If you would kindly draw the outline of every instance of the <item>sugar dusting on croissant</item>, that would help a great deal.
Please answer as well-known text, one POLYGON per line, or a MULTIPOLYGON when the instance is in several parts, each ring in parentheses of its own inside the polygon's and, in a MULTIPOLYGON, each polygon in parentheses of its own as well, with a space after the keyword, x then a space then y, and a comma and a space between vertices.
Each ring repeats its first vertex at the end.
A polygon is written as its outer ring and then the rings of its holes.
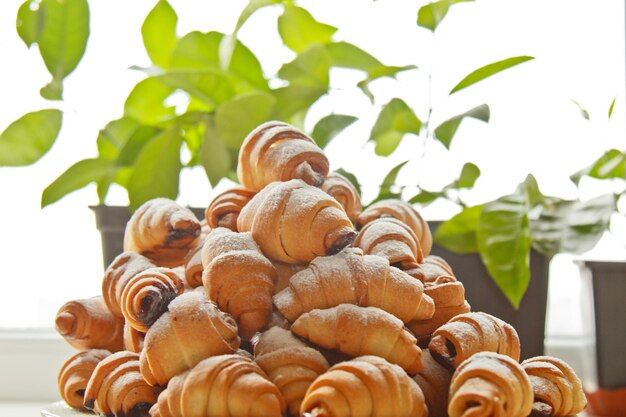
POLYGON ((358 192, 352 183, 344 176, 336 172, 331 172, 326 178, 320 188, 334 198, 341 204, 351 221, 355 221, 357 217, 362 211, 362 203, 358 192))
POLYGON ((224 227, 237 232, 237 219, 241 210, 250 200, 255 194, 255 192, 242 187, 236 187, 225 191, 215 197, 205 211, 205 217, 208 225, 212 228, 224 227))
POLYGON ((85 390, 90 379, 98 363, 111 354, 110 351, 102 349, 93 349, 77 353, 68 359, 63 365, 57 377, 59 391, 64 401, 71 407, 78 409, 83 409, 85 390))

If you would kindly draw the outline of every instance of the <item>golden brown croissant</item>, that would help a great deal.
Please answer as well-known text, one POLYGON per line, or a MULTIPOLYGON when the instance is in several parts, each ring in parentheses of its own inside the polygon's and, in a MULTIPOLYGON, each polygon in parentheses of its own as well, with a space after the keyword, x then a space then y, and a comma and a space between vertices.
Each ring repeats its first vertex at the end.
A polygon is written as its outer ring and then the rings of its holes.
POLYGON ((282 394, 287 404, 290 416, 298 416, 302 400, 310 384, 320 375, 327 371, 329 367, 328 362, 320 352, 308 346, 289 331, 278 327, 274 327, 263 333, 254 346, 255 361, 276 385, 282 394))
POLYGON ((79 350, 98 349, 104 349, 115 352, 123 349, 123 331, 124 321, 111 313, 100 296, 87 299, 69 301, 60 308, 55 319, 55 326, 60 335, 71 345, 79 350))
POLYGON ((378 255, 388 260, 391 265, 397 267, 402 270, 410 270, 417 267, 423 260, 423 255, 420 243, 414 232, 404 223, 394 218, 384 217, 372 221, 366 224, 359 232, 354 241, 354 246, 361 248, 365 254, 378 255))
POLYGON ((336 364, 315 380, 309 388, 302 403, 301 410, 302 415, 308 415, 312 417, 359 417, 363 416, 374 417, 426 417, 428 412, 424 399, 424 395, 419 387, 400 367, 396 366, 377 356, 363 356, 336 364))
POLYGON ((153 261, 159 266, 172 267, 182 265, 186 255, 199 237, 201 232, 201 224, 191 211, 166 198, 156 198, 145 203, 134 212, 127 224, 124 237, 124 251, 132 251, 140 253, 153 261))
POLYGON ((362 203, 359 195, 353 184, 344 176, 336 172, 331 172, 326 178, 320 188, 335 199, 341 204, 351 221, 355 221, 357 217, 362 211, 362 203))
POLYGON ((511 325, 493 316, 483 312, 472 312, 455 316, 433 333, 428 348, 435 359, 443 365, 452 368, 456 368, 466 359, 480 351, 486 351, 495 352, 509 356, 519 362, 520 354, 520 342, 516 331, 511 325))
POLYGON ((187 255, 184 266, 184 272, 186 287, 192 288, 196 288, 203 285, 202 282, 202 274, 204 270, 201 257, 202 249, 208 233, 201 237, 187 255))
POLYGON ((529 378, 521 367, 518 362, 507 356, 492 352, 479 352, 466 360, 458 367, 452 377, 449 395, 448 413, 450 417, 488 417, 492 416, 505 417, 527 417, 532 410, 533 400, 533 393, 529 378))
POLYGON ((393 217, 408 225, 413 231, 419 240, 424 257, 429 256, 432 246, 432 236, 428 225, 416 209, 410 204, 398 199, 390 199, 377 202, 371 205, 357 217, 356 226, 360 229, 368 223, 378 218, 386 216, 393 217))
POLYGON ((203 277, 204 286, 209 299, 215 302, 221 310, 231 315, 237 321, 240 334, 244 340, 250 340, 255 333, 261 330, 268 324, 272 310, 272 296, 277 276, 274 266, 263 254, 253 239, 250 233, 238 233, 225 228, 215 228, 206 240, 202 252, 202 259, 205 266, 203 277))
POLYGON ((281 417, 285 407, 285 402, 277 387, 272 383, 258 365, 250 359, 236 354, 229 354, 210 357, 198 363, 195 367, 173 378, 159 397, 157 403, 150 411, 151 417, 281 417))
POLYGON ((394 315, 404 322, 431 318, 435 310, 433 300, 424 294, 424 286, 420 281, 412 278, 396 268, 390 267, 387 260, 378 256, 364 255, 359 248, 346 248, 337 255, 315 258, 307 268, 291 277, 289 286, 274 296, 274 303, 278 310, 290 321, 294 321, 305 312, 315 309, 324 309, 343 304, 351 304, 377 307, 394 315))
POLYGON ((405 329, 401 320, 379 308, 371 307, 361 307, 349 304, 342 304, 334 308, 313 310, 300 316, 292 325, 291 330, 297 335, 307 340, 326 349, 335 349, 353 357, 364 355, 374 355, 382 357, 400 366, 412 376, 422 369, 421 350, 417 345, 417 340, 409 331, 405 329))
POLYGON ((299 180, 293 180, 286 182, 277 182, 270 184, 254 196, 250 202, 243 208, 238 218, 238 231, 251 232, 254 239, 259 245, 264 254, 273 260, 294 264, 309 262, 318 256, 323 256, 335 253, 351 243, 356 234, 350 221, 338 202, 318 188, 310 186, 299 180))
POLYGON ((250 200, 255 194, 255 192, 242 187, 236 187, 225 191, 215 197, 205 211, 205 216, 207 223, 211 228, 224 227, 236 232, 237 231, 237 219, 241 210, 250 200))
POLYGON ((422 357, 423 369, 412 378, 420 387, 423 393, 428 410, 428 417, 447 417, 448 393, 452 375, 451 371, 441 365, 433 359, 428 350, 423 350, 422 357))
POLYGON ((308 264, 289 264, 276 261, 272 261, 277 273, 277 280, 274 287, 274 293, 278 293, 289 285, 289 281, 292 276, 299 272, 308 267, 308 264))
POLYGON ((297 178, 313 186, 320 186, 328 174, 329 166, 328 160, 322 151, 310 137, 292 126, 278 121, 270 121, 259 126, 248 135, 240 148, 237 172, 239 182, 243 187, 255 191, 259 191, 271 182, 278 181, 287 181, 297 178))
POLYGON ((125 323, 123 332, 124 350, 136 353, 140 353, 143 348, 144 341, 145 337, 145 333, 141 332, 126 324, 125 323))
POLYGON ((152 324, 166 311, 170 302, 184 291, 183 280, 174 269, 157 267, 145 270, 135 275, 125 283, 120 299, 120 305, 127 324, 139 331, 145 333, 152 324))
POLYGON ((571 367, 566 363, 558 358, 546 356, 540 356, 527 359, 520 364, 529 377, 533 389, 535 402, 533 408, 538 415, 555 416, 569 416, 576 415, 584 409, 587 402, 582 387, 582 383, 571 367))
POLYGON ((85 393, 84 406, 102 416, 128 417, 133 416, 147 416, 150 407, 155 404, 161 389, 157 387, 149 386, 144 380, 139 370, 139 355, 133 352, 121 351, 108 356, 98 363, 88 383, 85 393))
POLYGON ((424 283, 436 281, 442 278, 449 278, 456 279, 451 267, 443 258, 435 255, 430 255, 424 258, 422 262, 416 268, 411 271, 405 271, 415 278, 419 279, 424 283))
POLYGON ((74 355, 64 363, 57 377, 58 386, 62 399, 71 407, 78 409, 84 408, 84 398, 85 392, 88 382, 98 363, 112 353, 110 351, 102 349, 91 349, 93 350, 82 351, 74 355))
POLYGON ((239 348, 240 340, 237 334, 237 326, 235 320, 229 315, 219 310, 216 305, 207 298, 204 289, 200 288, 193 291, 187 292, 176 298, 169 304, 168 309, 150 328, 146 334, 140 360, 142 373, 147 382, 151 385, 164 385, 174 376, 192 367, 203 359, 210 356, 234 352, 239 348))

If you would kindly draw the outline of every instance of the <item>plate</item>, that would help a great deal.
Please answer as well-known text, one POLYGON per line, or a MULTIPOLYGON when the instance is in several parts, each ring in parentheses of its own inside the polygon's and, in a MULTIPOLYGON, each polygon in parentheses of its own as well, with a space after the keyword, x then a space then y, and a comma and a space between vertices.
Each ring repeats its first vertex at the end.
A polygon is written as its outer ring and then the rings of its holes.
POLYGON ((93 417, 95 414, 77 410, 70 407, 63 401, 59 401, 51 404, 41 411, 42 417, 93 417))

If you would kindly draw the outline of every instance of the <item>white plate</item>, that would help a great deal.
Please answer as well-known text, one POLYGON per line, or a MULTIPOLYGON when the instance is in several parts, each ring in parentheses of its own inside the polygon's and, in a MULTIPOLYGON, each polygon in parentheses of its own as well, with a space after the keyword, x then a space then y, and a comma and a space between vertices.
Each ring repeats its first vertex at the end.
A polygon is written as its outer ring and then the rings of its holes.
POLYGON ((94 417, 94 413, 76 410, 70 407, 63 401, 59 401, 51 404, 41 411, 42 417, 94 417))

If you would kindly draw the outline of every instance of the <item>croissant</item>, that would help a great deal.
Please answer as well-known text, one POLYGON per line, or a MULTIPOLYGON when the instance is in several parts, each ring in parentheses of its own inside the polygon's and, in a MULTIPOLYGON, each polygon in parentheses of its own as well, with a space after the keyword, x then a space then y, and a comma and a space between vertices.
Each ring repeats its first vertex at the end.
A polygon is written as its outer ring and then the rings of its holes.
POLYGON ((428 413, 423 394, 419 387, 401 368, 375 356, 363 356, 336 364, 314 381, 307 391, 301 406, 301 414, 313 417, 355 417, 360 416, 383 417, 389 416, 400 417, 426 417, 428 413))
POLYGON ((435 281, 441 278, 447 278, 456 279, 451 267, 443 258, 435 255, 430 255, 422 259, 424 260, 414 269, 410 271, 405 271, 415 278, 420 280, 425 283, 435 281))
POLYGON ((384 217, 365 224, 356 237, 354 242, 354 246, 361 248, 365 254, 378 255, 388 260, 391 265, 403 270, 409 270, 417 267, 423 260, 423 255, 419 240, 413 231, 405 224, 394 218, 384 217))
POLYGON ((128 416, 146 416, 149 409, 156 402, 161 388, 149 386, 144 380, 139 370, 139 355, 133 352, 121 351, 106 357, 98 363, 86 387, 84 403, 85 407, 103 416, 123 417, 128 416))
POLYGON ((586 407, 586 398, 582 388, 582 383, 571 367, 566 363, 558 358, 546 356, 540 356, 527 359, 520 364, 529 377, 533 389, 535 402, 533 408, 538 415, 557 416, 570 416, 578 414, 586 407))
POLYGON ((135 329, 127 324, 124 325, 123 334, 124 350, 129 351, 136 353, 140 353, 143 348, 144 341, 145 337, 145 333, 139 331, 135 329))
POLYGON ((231 315, 237 321, 239 330, 243 339, 248 340, 258 331, 264 328, 268 324, 272 310, 272 295, 277 277, 275 268, 272 264, 263 254, 253 239, 250 233, 238 233, 225 228, 217 228, 208 236, 202 251, 202 259, 205 266, 203 277, 204 286, 209 299, 215 302, 221 310, 231 315))
POLYGON ((187 255, 184 266, 184 272, 186 287, 192 288, 196 288, 203 285, 202 282, 202 275, 204 268, 201 257, 202 249, 208 233, 202 237, 190 251, 187 255))
POLYGON ((253 238, 259 245, 264 254, 273 260, 293 264, 309 262, 318 256, 323 256, 335 253, 351 243, 356 234, 349 219, 338 202, 319 189, 308 185, 300 180, 293 180, 286 182, 277 182, 270 184, 254 196, 250 202, 243 208, 238 218, 238 231, 251 232, 253 238))
POLYGON ((143 333, 166 311, 170 302, 184 291, 184 284, 182 279, 173 269, 157 267, 148 269, 137 274, 127 281, 120 298, 121 309, 128 325, 143 333))
POLYGON ((112 315, 103 301, 101 296, 91 298, 69 301, 60 308, 55 319, 55 326, 57 331, 71 345, 79 350, 98 349, 104 349, 115 352, 123 349, 123 320, 112 315))
POLYGON ((243 187, 258 192, 271 182, 278 181, 287 181, 298 178, 313 186, 320 186, 329 172, 329 161, 322 151, 310 137, 292 126, 278 121, 270 121, 259 126, 246 137, 240 149, 237 170, 239 182, 243 187))
POLYGON ((336 307, 322 310, 318 309, 303 314, 293 323, 291 329, 293 333, 325 349, 335 349, 353 357, 364 355, 376 355, 400 366, 408 373, 413 375, 422 369, 421 350, 417 345, 417 340, 409 331, 405 329, 401 320, 379 308, 371 307, 360 307, 349 304, 342 304, 336 307))
POLYGON ((78 409, 82 409, 84 400, 85 391, 88 382, 97 364, 112 353, 102 349, 91 349, 93 350, 82 351, 74 355, 64 363, 59 373, 57 378, 59 390, 62 398, 69 406, 78 409))
POLYGON ((155 262, 158 266, 173 267, 183 264, 187 252, 193 247, 201 232, 201 225, 191 210, 182 207, 172 200, 164 198, 156 198, 145 203, 134 212, 127 224, 124 237, 124 251, 132 251, 140 253, 155 262))
POLYGON ((168 307, 168 312, 164 313, 147 331, 144 341, 144 348, 140 356, 141 371, 146 381, 151 385, 164 385, 174 376, 192 367, 203 359, 210 356, 234 352, 239 348, 240 340, 237 334, 237 326, 233 318, 229 315, 220 311, 214 303, 208 300, 202 288, 182 294, 173 300, 168 307))
POLYGON ((447 417, 448 393, 452 375, 451 371, 441 365, 433 359, 428 350, 422 351, 422 359, 423 369, 412 378, 420 387, 423 393, 428 410, 428 417, 447 417))
POLYGON ((508 356, 492 352, 479 352, 466 360, 458 367, 452 377, 449 395, 448 413, 449 417, 489 416, 512 417, 527 417, 532 410, 533 400, 533 393, 529 378, 519 364, 508 356))
POLYGON ((418 238, 424 257, 429 256, 432 246, 432 235, 426 222, 415 208, 410 204, 398 199, 390 199, 377 202, 371 205, 358 216, 356 222, 357 228, 360 229, 368 223, 378 218, 387 216, 396 218, 410 227, 418 238))
POLYGON ((157 404, 150 409, 150 416, 156 417, 281 417, 285 407, 285 402, 277 388, 254 361, 241 355, 231 354, 210 357, 200 362, 192 369, 172 378, 167 388, 159 395, 157 404))
POLYGON ((289 264, 276 261, 272 261, 277 274, 277 279, 274 288, 274 293, 278 293, 289 285, 289 281, 292 276, 308 267, 308 264, 289 264))
POLYGON ((516 331, 511 325, 493 316, 483 312, 473 312, 457 315, 434 332, 428 347, 432 355, 437 361, 445 366, 452 368, 458 367, 461 362, 480 351, 490 351, 506 355, 519 362, 520 355, 520 342, 516 331))
POLYGON ((205 217, 208 224, 211 228, 224 227, 236 232, 237 231, 237 219, 241 210, 250 200, 255 194, 255 192, 242 187, 237 187, 225 191, 214 198, 205 211, 205 217))
POLYGON ((378 256, 364 255, 359 248, 346 248, 338 254, 326 257, 319 257, 313 260, 309 267, 291 277, 288 287, 276 294, 273 299, 276 307, 288 320, 293 321, 306 312, 316 309, 323 309, 345 304, 377 307, 394 315, 404 322, 415 320, 422 320, 432 317, 434 310, 433 300, 424 293, 424 286, 420 281, 412 278, 396 268, 390 267, 387 260, 378 256))
POLYGON ((329 367, 328 362, 320 352, 308 346, 289 331, 278 327, 274 327, 263 333, 254 346, 254 354, 256 362, 276 385, 285 399, 290 415, 299 416, 300 405, 309 386, 317 377, 327 371, 329 367))
POLYGON ((157 266, 144 256, 134 252, 123 252, 115 258, 105 271, 102 286, 102 291, 105 302, 112 314, 118 317, 124 318, 120 304, 120 299, 124 288, 130 279, 139 273, 151 268, 155 268, 157 266))
POLYGON ((357 217, 362 211, 362 203, 358 192, 352 183, 344 176, 336 172, 331 172, 326 178, 320 188, 339 202, 344 209, 351 221, 355 221, 357 217))

